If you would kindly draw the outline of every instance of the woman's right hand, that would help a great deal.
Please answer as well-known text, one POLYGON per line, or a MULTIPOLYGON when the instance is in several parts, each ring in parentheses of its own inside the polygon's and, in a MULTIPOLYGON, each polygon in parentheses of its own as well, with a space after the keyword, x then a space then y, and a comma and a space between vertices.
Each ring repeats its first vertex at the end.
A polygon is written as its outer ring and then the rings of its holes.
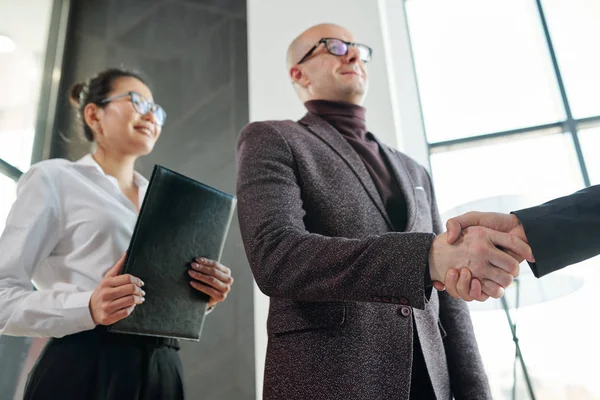
POLYGON ((89 307, 92 318, 96 325, 110 325, 129 316, 134 309, 136 305, 143 303, 145 299, 145 293, 141 288, 144 284, 142 280, 129 274, 118 275, 123 267, 125 259, 125 253, 110 270, 106 274, 104 278, 99 285, 94 291, 90 299, 89 307))

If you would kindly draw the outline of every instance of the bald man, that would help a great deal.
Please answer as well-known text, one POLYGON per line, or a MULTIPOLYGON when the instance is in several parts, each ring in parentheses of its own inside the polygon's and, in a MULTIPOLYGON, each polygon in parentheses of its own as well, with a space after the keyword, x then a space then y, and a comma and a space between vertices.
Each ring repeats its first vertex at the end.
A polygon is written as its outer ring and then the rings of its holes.
POLYGON ((466 265, 498 296, 518 271, 518 261, 490 245, 492 240, 519 254, 529 255, 526 243, 512 240, 510 235, 479 228, 465 231, 459 244, 449 245, 442 231, 430 178, 424 168, 405 155, 384 145, 366 128, 365 109, 360 106, 367 90, 368 78, 366 64, 371 58, 371 48, 356 42, 352 34, 340 26, 325 24, 310 28, 293 41, 287 55, 289 77, 308 112, 300 121, 268 121, 251 123, 242 130, 238 145, 238 216, 247 256, 258 286, 271 299, 267 327, 269 337, 264 380, 264 399, 361 399, 490 399, 491 395, 465 302, 432 290, 432 279, 442 281, 451 266, 466 265))

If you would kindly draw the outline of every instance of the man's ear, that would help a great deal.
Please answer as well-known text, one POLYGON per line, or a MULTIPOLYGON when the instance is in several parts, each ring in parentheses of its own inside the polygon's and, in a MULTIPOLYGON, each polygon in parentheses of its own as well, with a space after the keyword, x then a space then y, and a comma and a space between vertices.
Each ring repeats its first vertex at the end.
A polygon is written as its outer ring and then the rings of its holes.
POLYGON ((305 88, 309 85, 310 81, 306 75, 303 71, 302 67, 298 65, 295 65, 290 68, 290 77, 293 83, 305 88))

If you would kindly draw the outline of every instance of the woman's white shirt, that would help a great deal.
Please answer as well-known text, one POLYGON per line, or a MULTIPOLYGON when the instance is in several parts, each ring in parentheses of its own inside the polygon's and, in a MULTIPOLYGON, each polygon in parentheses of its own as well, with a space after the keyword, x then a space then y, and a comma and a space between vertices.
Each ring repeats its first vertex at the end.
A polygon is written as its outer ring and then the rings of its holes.
MULTIPOLYGON (((47 160, 34 165, 20 179, 17 186, 17 198, 8 216, 4 231, 0 237, 0 334, 23 336, 58 337, 95 328, 88 308, 91 295, 106 273, 128 248, 137 217, 136 207, 121 191, 115 178, 105 174, 90 154, 75 162, 62 159, 47 160)), ((135 182, 139 189, 139 204, 141 205, 149 182, 136 171, 135 182)))

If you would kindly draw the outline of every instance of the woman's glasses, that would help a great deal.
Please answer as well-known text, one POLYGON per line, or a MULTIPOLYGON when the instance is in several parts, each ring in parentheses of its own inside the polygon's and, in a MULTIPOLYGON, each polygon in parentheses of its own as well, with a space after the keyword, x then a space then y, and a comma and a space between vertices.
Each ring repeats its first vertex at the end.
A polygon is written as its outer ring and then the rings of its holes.
POLYGON ((136 92, 131 91, 126 93, 110 97, 101 101, 100 104, 105 104, 117 99, 129 96, 134 108, 139 114, 144 115, 148 113, 148 112, 152 112, 154 116, 157 125, 162 126, 164 125, 167 116, 165 110, 159 105, 148 100, 143 96, 136 92))

